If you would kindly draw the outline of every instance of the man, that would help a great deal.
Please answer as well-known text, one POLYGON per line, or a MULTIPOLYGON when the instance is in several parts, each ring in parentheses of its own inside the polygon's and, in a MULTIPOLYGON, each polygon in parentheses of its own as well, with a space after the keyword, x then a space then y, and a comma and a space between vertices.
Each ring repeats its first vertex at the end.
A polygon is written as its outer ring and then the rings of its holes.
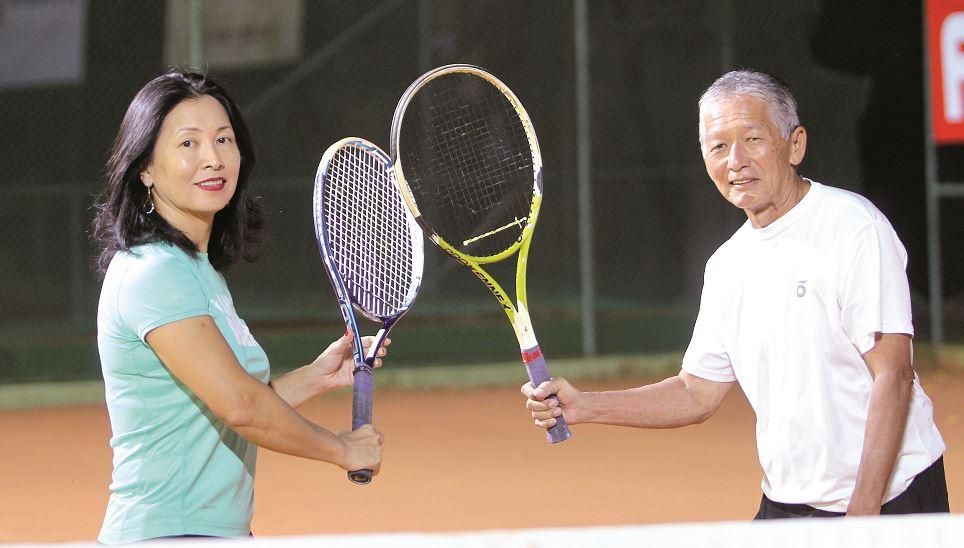
POLYGON ((614 392, 583 393, 561 378, 522 388, 536 425, 548 429, 560 414, 571 424, 589 422, 649 428, 677 427, 701 422, 713 415, 735 382, 739 382, 756 414, 758 452, 764 474, 758 519, 789 517, 949 511, 942 457, 945 446, 933 422, 932 407, 912 370, 912 327, 905 250, 886 218, 864 197, 801 177, 796 171, 806 152, 807 132, 798 120, 795 101, 787 87, 773 76, 753 71, 733 71, 719 78, 700 98, 699 138, 707 173, 725 199, 745 211, 748 220, 707 262, 699 315, 679 374, 658 383, 614 392))

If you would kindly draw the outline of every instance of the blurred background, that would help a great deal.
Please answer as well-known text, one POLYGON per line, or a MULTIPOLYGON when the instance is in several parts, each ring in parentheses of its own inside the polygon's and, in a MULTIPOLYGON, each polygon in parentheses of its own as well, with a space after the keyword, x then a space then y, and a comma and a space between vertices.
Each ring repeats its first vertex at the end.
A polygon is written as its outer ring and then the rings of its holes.
MULTIPOLYGON (((100 281, 90 267, 89 225, 109 148, 129 102, 140 86, 170 67, 201 67, 228 89, 244 111, 259 153, 253 186, 267 208, 270 232, 257 263, 236 265, 226 273, 238 310, 280 371, 310 361, 343 327, 314 243, 310 206, 314 174, 325 148, 344 136, 362 136, 387 149, 394 106, 406 87, 425 70, 448 63, 472 63, 492 71, 516 92, 532 117, 545 158, 545 200, 529 261, 529 298, 536 332, 548 358, 683 351, 692 331, 706 259, 746 218, 721 198, 705 174, 697 143, 697 98, 716 77, 733 68, 756 68, 782 77, 796 93, 810 146, 800 173, 815 180, 860 192, 875 202, 890 219, 908 249, 918 343, 930 338, 925 197, 925 137, 922 9, 920 1, 832 0, 595 0, 583 3, 558 0, 0 0, 0 332, 0 383, 100 379, 95 322, 100 281), (580 203, 591 211, 589 230, 580 232, 580 203), (580 152, 590 167, 588 179, 579 179, 580 152)), ((516 361, 519 349, 501 311, 476 278, 428 245, 426 273, 420 300, 395 330, 392 363, 400 367, 516 361)), ((943 338, 948 342, 964 342, 964 199, 941 200, 943 338)), ((943 146, 935 150, 940 179, 964 181, 964 146, 943 146)))

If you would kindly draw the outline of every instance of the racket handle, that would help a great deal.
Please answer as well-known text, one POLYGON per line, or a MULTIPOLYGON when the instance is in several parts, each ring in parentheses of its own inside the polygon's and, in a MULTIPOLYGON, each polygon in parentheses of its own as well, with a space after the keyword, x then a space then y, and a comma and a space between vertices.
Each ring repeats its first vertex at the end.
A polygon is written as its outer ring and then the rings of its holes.
POLYGON ((362 366, 357 366, 354 372, 353 389, 353 406, 352 429, 355 430, 366 424, 371 424, 372 420, 372 411, 373 389, 374 381, 372 368, 366 364, 362 366))
MULTIPOLYGON (((531 348, 522 350, 522 357, 532 386, 535 387, 544 382, 550 379, 548 368, 546 361, 539 345, 531 348)), ((556 417, 556 424, 547 430, 546 434, 548 443, 553 444, 564 441, 572 437, 572 435, 563 416, 556 417)))
MULTIPOLYGON (((563 416, 561 415, 556 418, 556 424, 547 430, 547 439, 548 443, 553 444, 564 441, 572 437, 572 435, 563 416)), ((551 397, 555 400, 555 395, 551 397)))
MULTIPOLYGON (((372 424, 372 402, 374 381, 372 367, 366 366, 357 366, 354 372, 352 430, 356 430, 366 424, 372 424)), ((368 484, 372 478, 372 470, 363 469, 348 472, 349 479, 356 484, 368 484)))

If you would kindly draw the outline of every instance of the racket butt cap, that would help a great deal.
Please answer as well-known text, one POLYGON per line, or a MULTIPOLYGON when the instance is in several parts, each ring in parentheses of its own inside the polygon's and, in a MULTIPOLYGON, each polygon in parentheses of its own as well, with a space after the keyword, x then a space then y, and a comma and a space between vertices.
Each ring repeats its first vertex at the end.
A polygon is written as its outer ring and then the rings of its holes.
POLYGON ((371 482, 372 476, 372 470, 365 469, 361 470, 353 471, 348 472, 348 476, 351 481, 357 484, 363 485, 371 482))

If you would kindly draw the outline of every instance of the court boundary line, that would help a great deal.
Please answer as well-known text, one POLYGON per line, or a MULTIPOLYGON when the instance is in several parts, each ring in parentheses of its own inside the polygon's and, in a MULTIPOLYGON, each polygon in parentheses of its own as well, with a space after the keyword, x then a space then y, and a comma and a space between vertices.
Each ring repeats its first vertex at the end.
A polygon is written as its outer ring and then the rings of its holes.
MULTIPOLYGON (((376 380, 379 388, 418 389, 465 389, 507 386, 520 386, 527 380, 521 361, 461 365, 435 365, 393 368, 389 365, 378 370, 376 380)), ((680 368, 682 353, 672 352, 655 354, 616 355, 587 358, 552 359, 553 374, 575 380, 633 377, 651 378, 676 374, 680 368)), ((99 404, 104 402, 104 384, 102 380, 0 384, 0 409, 29 409, 99 404)))
MULTIPOLYGON (((472 364, 385 367, 378 370, 376 377, 379 388, 418 389, 466 389, 521 385, 527 378, 521 361, 472 364)), ((666 352, 647 354, 618 354, 601 356, 551 359, 553 375, 575 380, 589 380, 626 377, 649 379, 661 378, 677 374, 681 367, 683 352, 666 352)), ((28 409, 99 404, 104 402, 104 385, 102 380, 0 384, 0 410, 28 409)), ((964 345, 942 345, 940 363, 936 364, 926 344, 915 344, 915 360, 918 370, 931 371, 940 370, 964 372, 964 345)))

